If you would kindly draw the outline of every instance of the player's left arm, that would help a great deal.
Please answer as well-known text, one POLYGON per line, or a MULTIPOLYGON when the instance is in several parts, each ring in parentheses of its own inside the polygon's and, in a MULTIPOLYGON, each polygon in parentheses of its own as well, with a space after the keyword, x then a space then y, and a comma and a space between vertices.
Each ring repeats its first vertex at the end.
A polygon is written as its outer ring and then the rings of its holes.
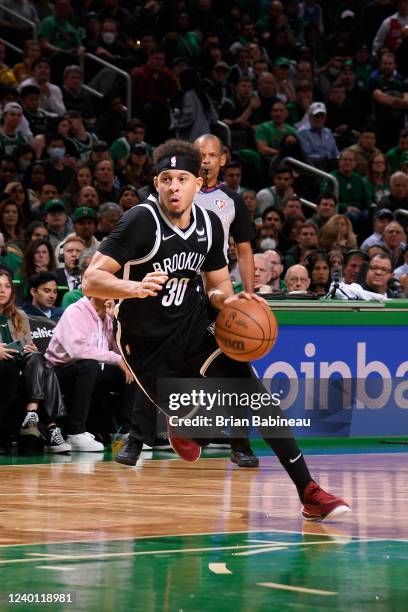
POLYGON ((245 291, 252 293, 254 292, 254 259, 252 250, 250 242, 246 241, 247 242, 236 243, 237 254, 238 264, 240 275, 243 285, 245 291))
POLYGON ((257 301, 264 302, 263 298, 253 293, 246 292, 234 293, 227 266, 226 266, 218 270, 210 271, 203 271, 202 274, 206 291, 212 305, 216 308, 220 310, 225 306, 237 300, 249 300, 253 299, 257 301))
POLYGON ((238 299, 255 299, 258 301, 265 301, 255 294, 246 292, 234 293, 224 252, 224 231, 220 220, 214 213, 210 212, 209 215, 211 220, 212 230, 212 244, 201 270, 205 288, 208 296, 213 306, 220 310, 226 305, 238 299))

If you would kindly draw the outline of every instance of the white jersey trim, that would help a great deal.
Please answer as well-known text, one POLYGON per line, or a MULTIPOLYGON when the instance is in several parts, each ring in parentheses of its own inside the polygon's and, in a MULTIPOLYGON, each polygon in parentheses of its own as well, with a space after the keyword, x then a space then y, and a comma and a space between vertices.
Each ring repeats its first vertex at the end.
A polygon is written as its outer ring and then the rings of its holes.
MULTIPOLYGON (((157 252, 160 246, 161 242, 161 232, 160 223, 154 210, 150 205, 146 204, 138 204, 137 207, 144 207, 150 211, 154 218, 157 226, 156 233, 156 237, 155 242, 152 249, 145 257, 133 260, 128 261, 124 264, 123 269, 123 274, 122 276, 123 280, 129 280, 130 273, 130 269, 131 265, 140 265, 152 259, 157 252)), ((118 320, 119 309, 121 305, 125 298, 121 298, 115 307, 115 316, 118 320)))
MULTIPOLYGON (((139 265, 148 261, 154 257, 158 250, 161 242, 161 232, 160 223, 158 218, 154 210, 150 205, 146 204, 137 204, 138 208, 143 207, 150 211, 153 216, 155 220, 157 229, 155 242, 151 251, 145 256, 141 258, 133 260, 128 261, 124 266, 124 279, 125 277, 125 269, 128 275, 129 272, 128 265, 139 265)), ((126 276, 126 280, 128 280, 130 276, 126 276)))
POLYGON ((202 208, 200 208, 201 211, 203 215, 205 221, 207 232, 207 254, 208 254, 211 248, 212 244, 212 227, 211 220, 206 209, 202 208))
POLYGON ((216 349, 207 359, 203 364, 200 369, 200 374, 202 377, 206 377, 206 372, 211 364, 218 356, 222 354, 222 353, 221 349, 216 349))
POLYGON ((196 210, 194 203, 192 206, 193 222, 186 232, 184 232, 178 227, 172 224, 166 216, 163 211, 159 203, 155 200, 157 203, 157 207, 160 215, 165 224, 180 237, 184 240, 188 239, 196 229, 196 210))
MULTIPOLYGON (((125 362, 128 368, 132 374, 136 382, 146 396, 153 404, 155 406, 160 409, 156 402, 152 399, 147 391, 143 386, 132 369, 126 358, 126 355, 123 350, 121 344, 121 325, 118 319, 117 322, 117 327, 116 342, 123 359, 125 362)), ((116 312, 116 307, 115 310, 116 312)))

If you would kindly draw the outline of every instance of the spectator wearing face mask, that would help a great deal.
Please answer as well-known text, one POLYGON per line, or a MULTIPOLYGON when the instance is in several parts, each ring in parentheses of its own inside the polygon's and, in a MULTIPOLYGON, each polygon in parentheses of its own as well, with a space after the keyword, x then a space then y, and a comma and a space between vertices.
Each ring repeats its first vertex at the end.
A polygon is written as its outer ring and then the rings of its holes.
MULTIPOLYGON (((86 45, 86 50, 102 60, 106 61, 123 70, 129 71, 135 66, 135 61, 131 50, 119 33, 116 19, 108 18, 103 20, 101 32, 94 40, 90 40, 86 45)), ((103 67, 94 77, 90 83, 90 86, 106 94, 112 91, 115 87, 116 74, 109 67, 103 67)))
POLYGON ((90 42, 87 46, 87 51, 117 66, 117 67, 126 69, 134 66, 134 61, 130 49, 123 40, 118 30, 118 25, 116 20, 112 18, 107 18, 103 20, 101 32, 96 41, 90 42))
POLYGON ((51 134, 47 136, 46 142, 49 159, 44 162, 43 165, 46 171, 47 182, 51 183, 57 187, 58 193, 63 193, 71 183, 75 177, 75 171, 63 161, 66 154, 66 142, 64 137, 58 134, 51 134))

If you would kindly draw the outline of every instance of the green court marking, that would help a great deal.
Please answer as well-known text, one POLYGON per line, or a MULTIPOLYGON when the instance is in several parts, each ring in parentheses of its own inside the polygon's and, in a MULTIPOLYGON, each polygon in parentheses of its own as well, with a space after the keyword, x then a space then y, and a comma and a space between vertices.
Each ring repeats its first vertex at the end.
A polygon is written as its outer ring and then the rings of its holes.
MULTIPOLYGON (((312 611, 318 610, 379 612, 385 610, 403 610, 408 608, 408 586, 406 578, 408 571, 408 541, 368 540, 320 533, 307 535, 272 530, 264 532, 154 537, 115 541, 0 547, 0 577, 3 593, 0 609, 17 609, 5 606, 4 593, 72 592, 76 602, 70 606, 53 605, 52 610, 92 611, 97 610, 127 611, 240 612, 259 612, 290 609, 312 611)), ((19 610, 32 611, 35 607, 18 605, 19 610)))
MULTIPOLYGON (((307 455, 332 454, 394 453, 408 453, 408 438, 403 435, 396 437, 389 436, 382 438, 364 438, 360 437, 352 438, 298 438, 298 444, 307 455)), ((103 461, 112 461, 112 456, 108 447, 104 454, 97 457, 92 453, 73 453, 69 455, 43 455, 23 456, 0 455, 0 466, 15 465, 45 465, 59 463, 89 463, 103 461)), ((142 452, 142 458, 155 460, 172 459, 179 459, 173 452, 163 451, 142 452)), ((274 455, 272 451, 262 439, 251 439, 251 447, 262 456, 274 455)), ((229 457, 228 449, 203 449, 202 458, 222 458, 229 457)))
POLYGON ((386 307, 369 309, 370 304, 359 301, 346 303, 342 300, 328 301, 324 303, 318 301, 296 302, 296 308, 288 308, 284 301, 269 301, 269 305, 276 316, 279 324, 283 325, 338 326, 408 326, 408 300, 387 300, 386 307))
POLYGON ((284 311, 279 311, 273 310, 280 325, 299 326, 353 326, 367 326, 380 327, 397 326, 406 327, 408 324, 408 312, 401 311, 361 312, 356 311, 346 312, 320 311, 314 312, 300 311, 302 312, 284 311))

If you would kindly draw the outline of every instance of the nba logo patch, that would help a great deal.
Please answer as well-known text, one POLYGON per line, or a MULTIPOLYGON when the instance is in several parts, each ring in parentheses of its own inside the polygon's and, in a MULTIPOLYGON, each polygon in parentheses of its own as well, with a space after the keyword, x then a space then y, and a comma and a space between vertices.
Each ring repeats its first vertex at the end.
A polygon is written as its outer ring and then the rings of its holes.
POLYGON ((176 166, 177 161, 175 156, 172 156, 170 162, 171 167, 173 168, 177 167, 176 166))
POLYGON ((221 199, 216 199, 215 202, 216 206, 220 209, 223 209, 226 205, 226 201, 221 199))

